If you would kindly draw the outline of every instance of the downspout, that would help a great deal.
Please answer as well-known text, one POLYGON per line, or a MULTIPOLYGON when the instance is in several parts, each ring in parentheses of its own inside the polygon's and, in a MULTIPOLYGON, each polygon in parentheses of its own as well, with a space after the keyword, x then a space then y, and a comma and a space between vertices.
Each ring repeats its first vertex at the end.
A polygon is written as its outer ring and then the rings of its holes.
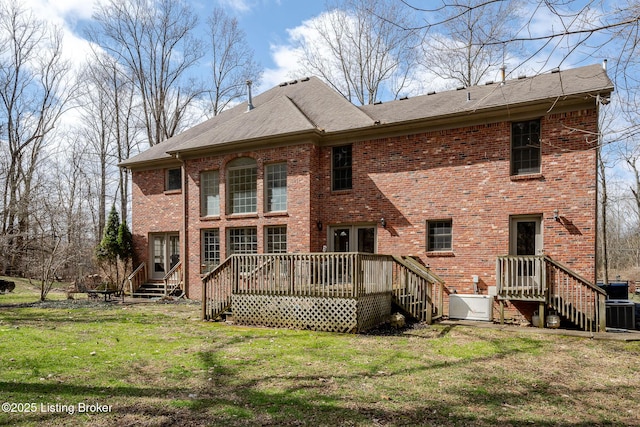
POLYGON ((181 162, 182 192, 182 237, 180 240, 180 254, 182 265, 182 278, 184 289, 184 294, 188 297, 189 277, 188 258, 187 254, 188 230, 188 183, 186 167, 186 162, 181 157, 179 152, 175 154, 175 158, 181 162))

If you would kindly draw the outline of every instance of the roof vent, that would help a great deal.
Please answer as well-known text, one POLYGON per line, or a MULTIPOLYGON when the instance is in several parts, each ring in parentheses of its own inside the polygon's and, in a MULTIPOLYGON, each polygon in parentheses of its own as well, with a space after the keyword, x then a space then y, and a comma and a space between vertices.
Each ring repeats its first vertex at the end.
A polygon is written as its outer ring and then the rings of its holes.
POLYGON ((607 71, 607 59, 604 59, 602 63, 602 67, 604 71, 607 71))
POLYGON ((302 82, 305 82, 310 80, 310 77, 305 77, 299 80, 302 82))
POLYGON ((560 69, 561 68, 557 67, 552 70, 551 71, 552 74, 557 73, 561 72, 560 71, 560 69))
POLYGON ((500 68, 501 76, 501 85, 503 85, 505 84, 506 74, 506 66, 504 65, 500 68))
POLYGON ((519 80, 524 79, 526 79, 527 76, 523 74, 519 75, 518 78, 519 80))
POLYGON ((465 87, 463 86, 459 87, 456 88, 457 91, 465 89, 465 87))
POLYGON ((283 82, 279 84, 279 87, 284 87, 288 85, 288 84, 287 82, 283 82))
POLYGON ((252 99, 251 88, 252 82, 251 80, 247 80, 246 83, 247 85, 248 95, 247 112, 252 110, 254 107, 252 103, 252 99))
POLYGON ((289 85, 293 85, 298 83, 298 80, 293 80, 289 82, 289 85))
POLYGON ((436 91, 431 91, 426 94, 428 95, 432 95, 436 94, 436 91))
POLYGON ((494 84, 494 81, 488 81, 484 84, 486 85, 490 85, 494 84))
POLYGON ((410 97, 407 96, 406 96, 399 98, 399 100, 406 100, 410 97))
POLYGON ((378 101, 374 102, 374 105, 377 105, 382 104, 382 101, 378 101))

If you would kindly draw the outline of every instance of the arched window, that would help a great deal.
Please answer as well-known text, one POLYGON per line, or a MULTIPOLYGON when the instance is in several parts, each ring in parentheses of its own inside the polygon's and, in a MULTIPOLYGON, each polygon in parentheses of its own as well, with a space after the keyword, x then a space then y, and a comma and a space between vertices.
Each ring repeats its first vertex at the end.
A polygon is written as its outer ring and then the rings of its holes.
POLYGON ((246 157, 241 157, 229 162, 226 169, 227 183, 227 214, 257 213, 257 164, 254 159, 246 157))

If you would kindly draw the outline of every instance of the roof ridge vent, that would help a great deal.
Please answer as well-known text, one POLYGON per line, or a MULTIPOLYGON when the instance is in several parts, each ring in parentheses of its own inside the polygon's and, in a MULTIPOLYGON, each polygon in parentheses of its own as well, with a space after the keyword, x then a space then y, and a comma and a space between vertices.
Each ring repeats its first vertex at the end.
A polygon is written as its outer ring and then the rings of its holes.
POLYGON ((310 80, 310 77, 306 76, 308 77, 305 77, 301 79, 300 78, 300 82, 306 82, 310 80))
POLYGON ((431 91, 427 93, 428 97, 430 95, 432 95, 436 94, 436 91, 431 91))
POLYGON ((404 96, 398 99, 401 100, 407 100, 409 97, 405 95, 406 96, 404 96))
POLYGON ((494 81, 489 81, 485 82, 485 85, 490 85, 494 84, 494 81))
POLYGON ((288 85, 288 84, 287 82, 283 82, 279 84, 279 87, 284 87, 288 85))
POLYGON ((560 72, 560 68, 558 67, 557 67, 551 70, 552 75, 553 74, 558 73, 560 72))
POLYGON ((376 101, 375 100, 374 105, 378 105, 382 104, 382 101, 376 101))

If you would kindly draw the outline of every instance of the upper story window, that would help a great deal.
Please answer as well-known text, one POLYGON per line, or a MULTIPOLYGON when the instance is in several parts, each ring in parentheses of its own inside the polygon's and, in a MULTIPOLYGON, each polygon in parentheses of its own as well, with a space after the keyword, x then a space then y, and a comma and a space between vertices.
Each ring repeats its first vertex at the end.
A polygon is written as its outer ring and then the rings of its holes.
POLYGON ((445 220, 441 220, 427 221, 427 251, 432 252, 439 252, 452 251, 452 220, 449 219, 445 220))
POLYGON ((166 191, 176 190, 180 190, 182 181, 181 174, 181 168, 176 168, 172 169, 168 169, 166 174, 165 187, 166 191))
POLYGON ((227 167, 227 212, 230 214, 257 213, 257 164, 255 160, 247 157, 242 158, 238 158, 230 162, 227 167))
POLYGON ((265 188, 266 194, 265 207, 267 212, 287 211, 287 167, 286 163, 280 163, 265 166, 265 175, 266 183, 265 188))
POLYGON ((532 120, 512 123, 511 148, 511 175, 520 175, 540 173, 541 155, 540 132, 540 120, 532 120))
POLYGON ((201 216, 205 217, 208 216, 220 216, 219 181, 219 171, 207 171, 201 173, 200 180, 201 202, 201 216))
POLYGON ((332 190, 336 191, 343 190, 348 190, 352 188, 352 145, 345 145, 347 146, 333 147, 332 152, 332 190))

